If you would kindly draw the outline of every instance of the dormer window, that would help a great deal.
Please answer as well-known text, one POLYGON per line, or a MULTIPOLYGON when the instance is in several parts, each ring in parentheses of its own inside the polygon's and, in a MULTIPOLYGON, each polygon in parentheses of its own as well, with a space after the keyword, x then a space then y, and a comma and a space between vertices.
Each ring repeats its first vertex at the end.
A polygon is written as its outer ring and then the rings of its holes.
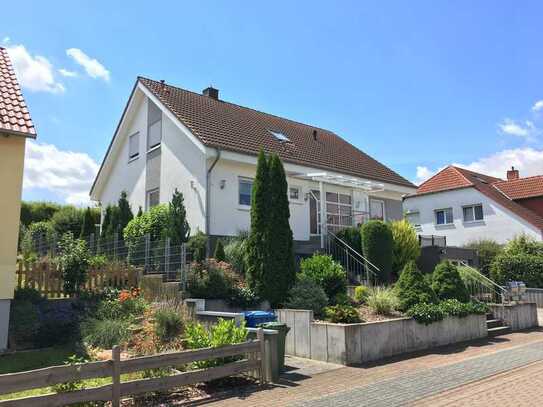
POLYGON ((291 140, 283 133, 276 131, 271 131, 270 129, 270 132, 278 141, 283 142, 290 142, 291 140))

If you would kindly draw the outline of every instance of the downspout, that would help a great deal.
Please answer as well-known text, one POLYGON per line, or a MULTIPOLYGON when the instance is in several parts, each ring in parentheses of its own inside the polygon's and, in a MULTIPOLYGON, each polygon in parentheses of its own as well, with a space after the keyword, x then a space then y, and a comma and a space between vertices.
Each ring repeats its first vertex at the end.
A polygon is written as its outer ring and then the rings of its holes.
POLYGON ((210 225, 210 190, 211 192, 210 183, 211 173, 218 162, 221 156, 221 149, 215 148, 217 154, 215 159, 207 171, 206 178, 206 197, 205 208, 206 216, 205 233, 208 238, 207 241, 206 253, 208 258, 211 254, 211 243, 209 239, 210 225))

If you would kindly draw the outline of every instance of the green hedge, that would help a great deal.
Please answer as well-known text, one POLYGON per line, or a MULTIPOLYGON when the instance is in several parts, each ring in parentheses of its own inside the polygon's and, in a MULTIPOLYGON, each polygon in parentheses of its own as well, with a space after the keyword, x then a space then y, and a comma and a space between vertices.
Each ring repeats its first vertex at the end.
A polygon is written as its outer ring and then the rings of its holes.
POLYGON ((443 320, 446 317, 464 317, 471 314, 485 314, 489 311, 489 307, 486 304, 473 302, 464 303, 454 299, 450 299, 437 304, 431 304, 421 303, 414 306, 408 310, 407 315, 413 317, 418 322, 427 325, 437 321, 443 320))
POLYGON ((491 278, 499 284, 503 284, 509 281, 523 281, 528 287, 539 288, 543 288, 543 256, 520 253, 522 254, 509 255, 504 253, 497 256, 491 268, 491 278))
POLYGON ((390 283, 392 276, 393 244, 393 237, 389 226, 384 222, 376 220, 372 220, 362 225, 362 239, 364 255, 368 260, 380 269, 379 279, 381 283, 390 283))

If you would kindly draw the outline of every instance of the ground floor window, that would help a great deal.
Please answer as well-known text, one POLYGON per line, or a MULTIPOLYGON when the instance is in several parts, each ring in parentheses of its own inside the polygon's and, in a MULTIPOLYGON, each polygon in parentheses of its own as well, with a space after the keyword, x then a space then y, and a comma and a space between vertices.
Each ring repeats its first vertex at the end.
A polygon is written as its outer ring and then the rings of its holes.
MULTIPOLYGON (((352 195, 334 192, 327 192, 325 197, 326 219, 327 228, 334 232, 353 225, 352 195)), ((310 233, 317 235, 321 233, 321 224, 320 191, 312 190, 310 196, 310 233)))
POLYGON ((385 221, 385 204, 383 200, 370 199, 370 218, 372 219, 385 221))
POLYGON ((453 224, 453 213, 452 208, 447 208, 443 209, 440 209, 435 211, 436 224, 439 225, 453 224))
POLYGON ((252 188, 253 182, 251 179, 243 178, 239 178, 239 199, 238 201, 239 205, 251 206, 251 202, 252 188))
POLYGON ((151 209, 153 207, 158 205, 160 201, 159 200, 160 197, 158 188, 157 188, 147 192, 147 200, 146 198, 147 204, 147 209, 151 209))

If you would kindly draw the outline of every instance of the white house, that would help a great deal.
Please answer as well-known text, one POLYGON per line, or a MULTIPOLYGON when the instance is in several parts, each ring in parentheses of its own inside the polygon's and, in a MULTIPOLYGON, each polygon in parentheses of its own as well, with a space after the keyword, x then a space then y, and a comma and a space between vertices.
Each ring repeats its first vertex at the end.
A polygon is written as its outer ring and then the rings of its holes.
POLYGON ((289 189, 292 230, 296 241, 319 240, 326 230, 333 230, 363 222, 366 218, 396 219, 402 217, 402 195, 416 192, 416 187, 401 176, 348 143, 332 132, 220 100, 218 89, 206 88, 201 95, 165 83, 139 77, 135 85, 91 190, 91 198, 104 207, 117 201, 122 190, 126 191, 134 212, 140 206, 145 210, 159 203, 168 202, 176 188, 183 193, 190 226, 193 231, 198 229, 212 236, 231 236, 250 227, 250 202, 252 179, 255 175, 257 154, 261 148, 267 153, 276 152, 284 162, 289 189), (326 211, 326 223, 321 232, 320 215, 326 211))
POLYGON ((543 219, 543 176, 520 178, 518 170, 512 169, 507 172, 507 179, 503 180, 450 165, 419 186, 416 193, 405 197, 403 205, 407 217, 416 227, 421 235, 438 235, 446 237, 447 245, 454 246, 462 246, 472 241, 482 239, 491 239, 503 244, 518 234, 525 234, 542 241, 543 219))

